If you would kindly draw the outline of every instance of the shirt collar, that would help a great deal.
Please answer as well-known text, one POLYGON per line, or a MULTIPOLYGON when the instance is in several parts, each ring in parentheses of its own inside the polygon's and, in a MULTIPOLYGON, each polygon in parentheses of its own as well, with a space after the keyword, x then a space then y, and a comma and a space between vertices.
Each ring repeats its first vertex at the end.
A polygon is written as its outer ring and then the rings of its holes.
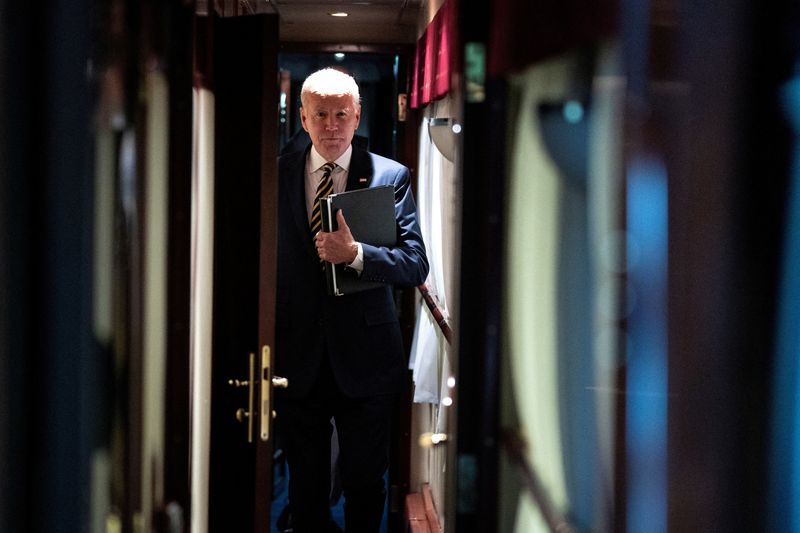
MULTIPOLYGON (((310 160, 310 167, 312 172, 320 169, 327 161, 326 159, 322 157, 313 145, 312 145, 309 156, 310 160)), ((349 171, 349 167, 352 155, 352 143, 340 157, 334 161, 338 166, 343 168, 345 171, 349 171)))

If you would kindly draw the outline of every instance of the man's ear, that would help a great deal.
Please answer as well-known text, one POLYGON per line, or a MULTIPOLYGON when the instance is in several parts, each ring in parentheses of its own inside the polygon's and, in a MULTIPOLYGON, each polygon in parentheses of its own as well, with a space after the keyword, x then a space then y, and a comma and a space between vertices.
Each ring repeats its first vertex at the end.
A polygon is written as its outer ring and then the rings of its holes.
POLYGON ((305 109, 302 105, 300 108, 300 112, 301 124, 304 130, 307 132, 309 131, 306 125, 306 118, 305 109))

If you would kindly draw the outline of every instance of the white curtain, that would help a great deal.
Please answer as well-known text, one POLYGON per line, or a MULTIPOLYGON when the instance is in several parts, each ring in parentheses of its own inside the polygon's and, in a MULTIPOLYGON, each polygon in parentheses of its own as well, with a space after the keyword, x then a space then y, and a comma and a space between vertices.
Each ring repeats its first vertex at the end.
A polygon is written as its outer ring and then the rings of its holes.
MULTIPOLYGON (((525 452, 526 459, 536 470, 549 497, 559 510, 569 509, 563 457, 562 426, 559 409, 558 340, 558 263, 560 228, 559 206, 563 193, 563 181, 544 144, 536 116, 540 103, 563 100, 569 88, 573 69, 572 58, 558 58, 537 65, 510 80, 519 97, 519 106, 509 143, 511 153, 508 189, 508 216, 506 236, 506 263, 505 316, 510 382, 522 436, 529 444, 525 452)), ((532 498, 520 498, 513 531, 517 533, 546 532, 548 528, 532 498)))
MULTIPOLYGON (((450 318, 449 308, 454 305, 455 289, 458 279, 453 267, 457 260, 456 217, 458 212, 460 195, 456 191, 458 181, 454 173, 454 164, 443 156, 431 141, 428 130, 429 119, 433 117, 450 117, 450 99, 446 98, 428 105, 419 133, 419 148, 418 181, 416 195, 421 228, 431 269, 426 284, 441 308, 445 317, 450 318)), ((418 308, 416 328, 409 363, 413 371, 415 405, 412 410, 415 438, 424 433, 448 433, 448 411, 453 408, 442 402, 449 396, 448 379, 451 375, 449 358, 452 350, 426 305, 418 295, 418 308)), ((411 485, 417 491, 422 483, 428 483, 438 510, 440 523, 445 527, 442 510, 446 507, 445 494, 447 458, 447 448, 439 447, 425 449, 414 446, 411 453, 412 473, 411 485)))
MULTIPOLYGON (((429 119, 436 114, 449 112, 449 101, 444 100, 428 107, 420 128, 417 197, 419 219, 431 269, 426 283, 432 295, 437 299, 445 317, 448 317, 447 281, 452 280, 453 249, 453 206, 448 203, 455 197, 452 192, 454 185, 454 165, 442 155, 431 141, 428 131, 429 119)), ((446 381, 449 376, 448 345, 425 303, 418 297, 419 308, 414 338, 411 349, 410 366, 413 370, 414 389, 414 402, 439 404, 443 396, 442 391, 446 389, 446 381)), ((437 422, 437 427, 443 426, 444 420, 437 422)))
MULTIPOLYGON (((503 423, 517 425, 527 444, 526 459, 535 469, 556 508, 570 518, 579 530, 605 531, 610 527, 613 495, 614 376, 617 362, 619 269, 618 194, 621 154, 620 108, 624 87, 615 73, 617 65, 613 46, 601 48, 593 84, 587 144, 587 175, 582 189, 557 166, 542 137, 541 103, 565 102, 572 95, 580 67, 580 55, 571 53, 536 64, 509 80, 515 106, 510 112, 512 132, 509 137, 508 216, 505 233, 504 348, 504 392, 508 392, 506 410, 515 414, 503 423)), ((531 497, 518 498, 515 517, 506 519, 503 530, 526 533, 549 530, 531 497)), ((517 486, 515 481, 503 480, 505 491, 517 486)))

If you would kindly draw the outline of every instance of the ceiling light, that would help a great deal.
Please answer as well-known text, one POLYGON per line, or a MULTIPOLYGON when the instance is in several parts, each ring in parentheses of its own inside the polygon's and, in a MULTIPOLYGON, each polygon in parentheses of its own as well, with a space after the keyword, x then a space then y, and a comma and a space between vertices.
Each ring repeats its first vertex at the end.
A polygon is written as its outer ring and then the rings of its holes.
POLYGON ((334 13, 329 13, 330 16, 335 17, 347 17, 349 14, 346 12, 332 12, 334 13))

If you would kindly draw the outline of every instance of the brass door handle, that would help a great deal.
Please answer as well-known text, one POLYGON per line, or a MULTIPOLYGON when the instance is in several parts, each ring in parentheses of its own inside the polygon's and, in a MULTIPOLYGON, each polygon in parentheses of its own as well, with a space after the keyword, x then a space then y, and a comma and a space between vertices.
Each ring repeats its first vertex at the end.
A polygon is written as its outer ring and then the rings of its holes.
POLYGON ((448 441, 448 435, 444 433, 423 433, 418 440, 419 446, 423 448, 432 448, 445 443, 448 441))

